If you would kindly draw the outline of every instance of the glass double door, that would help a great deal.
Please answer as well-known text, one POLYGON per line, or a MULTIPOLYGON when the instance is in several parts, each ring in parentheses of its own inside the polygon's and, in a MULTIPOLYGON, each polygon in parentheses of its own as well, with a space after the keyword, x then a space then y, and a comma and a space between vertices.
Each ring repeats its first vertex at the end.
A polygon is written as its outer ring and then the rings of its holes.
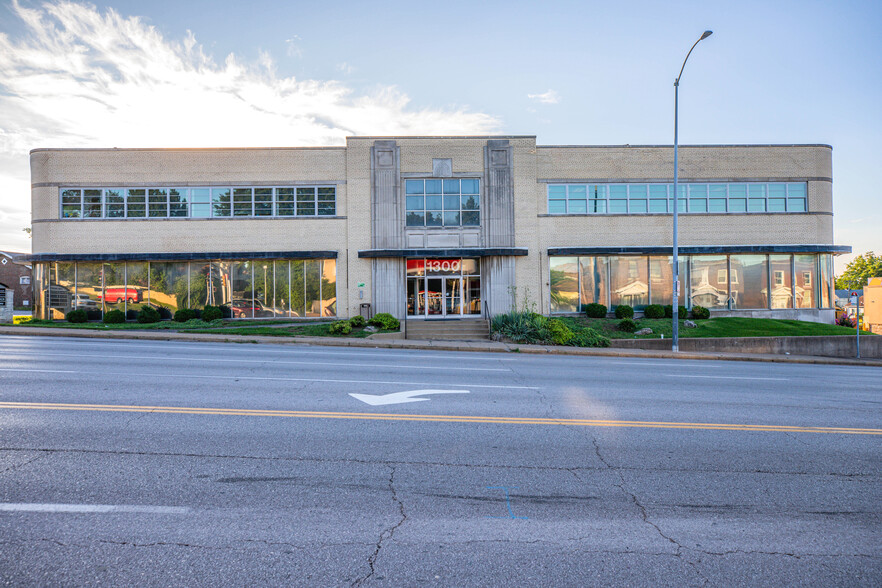
POLYGON ((480 276, 467 276, 428 274, 407 277, 407 316, 415 318, 453 318, 468 315, 481 315, 481 289, 480 276))
MULTIPOLYGON (((435 317, 460 316, 462 312, 462 277, 439 277, 427 276, 424 280, 424 291, 416 293, 417 306, 415 314, 419 316, 435 317)), ((418 288, 423 279, 414 280, 414 286, 418 288)))

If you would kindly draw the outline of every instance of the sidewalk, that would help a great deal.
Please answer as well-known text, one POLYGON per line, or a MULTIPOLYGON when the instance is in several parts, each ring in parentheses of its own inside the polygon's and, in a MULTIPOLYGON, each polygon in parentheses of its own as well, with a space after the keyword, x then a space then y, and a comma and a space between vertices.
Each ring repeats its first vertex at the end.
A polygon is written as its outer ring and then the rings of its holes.
POLYGON ((675 359, 747 361, 782 363, 864 366, 882 367, 882 360, 812 356, 710 352, 680 352, 619 348, 588 348, 536 345, 524 345, 487 341, 457 341, 355 338, 246 336, 219 334, 195 334, 170 331, 144 331, 26 327, 8 327, 0 327, 0 335, 41 336, 85 338, 182 341, 220 343, 294 345, 377 348, 439 350, 467 352, 550 354, 577 356, 656 358, 675 359))

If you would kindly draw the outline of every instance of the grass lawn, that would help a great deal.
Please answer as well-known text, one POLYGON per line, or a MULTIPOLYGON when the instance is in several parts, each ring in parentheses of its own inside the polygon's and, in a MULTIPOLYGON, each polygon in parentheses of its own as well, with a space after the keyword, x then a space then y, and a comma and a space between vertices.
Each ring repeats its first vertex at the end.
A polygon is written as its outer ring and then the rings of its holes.
MULTIPOLYGON (((738 317, 722 317, 695 321, 697 328, 686 328, 680 320, 679 333, 680 338, 711 337, 829 336, 855 336, 855 328, 803 321, 738 317)), ((636 319, 638 329, 650 327, 654 334, 638 336, 617 329, 618 319, 595 319, 583 317, 573 318, 567 317, 561 319, 573 328, 590 327, 612 339, 628 338, 657 339, 662 334, 667 338, 671 338, 673 329, 671 319, 636 319)), ((870 336, 870 332, 862 331, 861 334, 870 336)))
POLYGON ((119 330, 175 330, 186 333, 213 333, 233 335, 252 336, 257 335, 283 337, 310 336, 325 337, 347 337, 364 338, 372 334, 361 328, 355 328, 347 335, 329 333, 331 322, 297 322, 289 320, 248 320, 238 319, 215 326, 205 323, 194 325, 172 321, 162 321, 157 323, 141 324, 134 322, 106 325, 100 322, 70 323, 63 321, 32 321, 19 325, 50 328, 87 329, 104 331, 119 330))
POLYGON ((242 327, 226 325, 222 328, 195 329, 182 331, 189 333, 211 333, 248 336, 265 336, 288 337, 305 336, 347 338, 364 338, 374 333, 366 331, 362 328, 354 328, 348 335, 338 334, 330 334, 329 329, 331 323, 322 323, 318 324, 300 324, 289 327, 246 326, 242 327))

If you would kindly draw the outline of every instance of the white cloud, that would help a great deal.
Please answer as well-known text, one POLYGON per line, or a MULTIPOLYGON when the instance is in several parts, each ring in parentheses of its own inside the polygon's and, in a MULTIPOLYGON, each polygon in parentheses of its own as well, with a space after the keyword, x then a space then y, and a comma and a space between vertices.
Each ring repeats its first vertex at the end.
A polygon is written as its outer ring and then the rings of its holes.
MULTIPOLYGON (((0 33, 0 211, 0 248, 26 249, 30 246, 21 228, 29 224, 26 211, 30 208, 28 150, 39 147, 147 147, 285 146, 342 144, 346 135, 481 134, 496 132, 501 124, 495 117, 461 108, 439 109, 413 108, 407 95, 389 85, 368 94, 358 94, 341 82, 277 77, 271 55, 262 53, 256 63, 247 63, 232 53, 217 64, 191 32, 181 40, 168 39, 137 17, 124 17, 112 9, 102 12, 92 6, 63 1, 29 9, 13 2, 9 9, 21 21, 23 32, 14 37, 0 33)), ((299 39, 287 43, 289 52, 299 39)))
POLYGON ((296 58, 303 58, 303 52, 300 46, 301 38, 296 35, 293 38, 285 40, 286 48, 286 52, 289 57, 296 58))
POLYGON ((531 100, 541 103, 546 104, 556 104, 560 102, 560 96, 554 89, 550 89, 545 92, 540 94, 528 94, 527 97, 531 100))
POLYGON ((346 62, 343 62, 336 65, 336 69, 341 72, 347 75, 351 74, 354 70, 354 67, 350 64, 346 62))

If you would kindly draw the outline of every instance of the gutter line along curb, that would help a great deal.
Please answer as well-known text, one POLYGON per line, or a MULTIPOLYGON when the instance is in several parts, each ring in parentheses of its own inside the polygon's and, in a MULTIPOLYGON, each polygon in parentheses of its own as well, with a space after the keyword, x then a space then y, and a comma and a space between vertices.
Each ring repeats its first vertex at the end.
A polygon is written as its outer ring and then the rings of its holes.
POLYGON ((406 349, 437 350, 467 352, 546 354, 597 357, 629 357, 698 360, 747 361, 757 362, 882 367, 882 359, 858 359, 833 357, 711 352, 680 352, 619 348, 585 348, 532 345, 521 345, 487 341, 451 341, 394 339, 390 340, 353 339, 314 337, 285 337, 209 334, 196 334, 175 332, 129 331, 103 331, 99 329, 75 329, 9 326, 0 328, 0 335, 37 336, 79 338, 118 339, 215 343, 302 345, 342 347, 406 349))

